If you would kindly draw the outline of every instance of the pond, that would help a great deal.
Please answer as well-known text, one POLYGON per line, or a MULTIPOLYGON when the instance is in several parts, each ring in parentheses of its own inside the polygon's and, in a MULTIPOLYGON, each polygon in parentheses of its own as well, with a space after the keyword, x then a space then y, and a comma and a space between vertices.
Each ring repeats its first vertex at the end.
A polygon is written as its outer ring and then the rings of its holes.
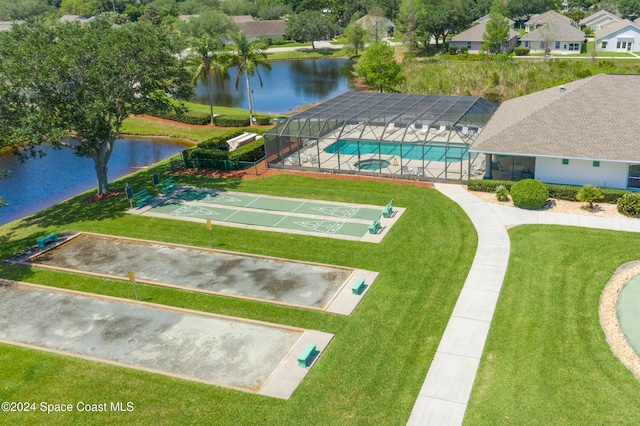
MULTIPOLYGON (((9 180, 0 181, 0 194, 9 205, 0 209, 0 225, 37 212, 96 186, 96 177, 92 159, 77 157, 70 149, 55 150, 48 147, 44 149, 47 155, 38 159, 30 159, 21 164, 19 159, 10 153, 0 155, 0 169, 10 169, 9 180)), ((189 144, 179 140, 125 138, 118 140, 108 165, 108 176, 110 182, 117 178, 167 158, 185 149, 189 144)))
MULTIPOLYGON (((260 68, 263 84, 261 88, 257 74, 250 78, 255 107, 258 112, 283 114, 293 112, 297 107, 323 101, 349 90, 349 84, 353 62, 347 58, 333 58, 331 59, 314 59, 273 62, 271 71, 260 68)), ((248 103, 244 75, 240 78, 237 91, 235 85, 237 67, 229 68, 230 80, 226 80, 223 85, 218 80, 214 86, 214 113, 216 105, 238 108, 248 109, 248 103)), ((194 102, 209 105, 209 101, 206 85, 202 82, 198 82, 195 95, 194 102)))

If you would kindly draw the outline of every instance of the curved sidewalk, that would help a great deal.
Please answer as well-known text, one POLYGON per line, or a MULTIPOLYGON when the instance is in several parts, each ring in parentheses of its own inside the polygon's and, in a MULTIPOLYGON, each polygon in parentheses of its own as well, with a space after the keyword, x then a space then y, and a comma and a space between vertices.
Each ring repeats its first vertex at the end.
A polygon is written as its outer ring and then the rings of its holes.
POLYGON ((506 227, 525 224, 551 224, 575 226, 633 232, 640 232, 640 220, 623 218, 608 218, 556 213, 545 211, 529 211, 482 201, 470 193, 461 185, 435 184, 436 189, 460 205, 472 222, 478 234, 477 251, 467 278, 462 289, 408 421, 408 425, 433 425, 442 426, 462 424, 464 416, 508 263, 510 248, 510 242, 506 227))

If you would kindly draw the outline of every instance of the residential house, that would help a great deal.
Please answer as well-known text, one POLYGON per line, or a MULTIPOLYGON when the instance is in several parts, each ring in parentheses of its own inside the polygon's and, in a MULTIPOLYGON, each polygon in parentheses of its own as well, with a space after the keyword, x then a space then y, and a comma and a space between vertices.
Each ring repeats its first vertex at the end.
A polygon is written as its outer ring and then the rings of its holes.
POLYGON ((602 52, 640 52, 640 26, 626 19, 607 26, 596 32, 596 50, 602 52))
MULTIPOLYGON (((486 23, 489 19, 490 14, 487 14, 480 18, 479 18, 472 23, 472 25, 475 25, 484 22, 486 23)), ((509 28, 514 28, 515 22, 514 20, 507 18, 509 28)))
POLYGON ((385 17, 366 14, 355 22, 361 26, 361 27, 369 32, 372 38, 376 40, 389 37, 395 33, 396 27, 392 21, 385 17))
POLYGON ((285 36, 286 21, 282 20, 254 20, 252 16, 248 15, 242 16, 234 16, 233 19, 236 24, 245 34, 248 40, 261 39, 271 39, 285 36))
POLYGON ((0 31, 8 31, 12 29, 14 23, 15 24, 20 25, 25 22, 23 20, 20 20, 16 21, 0 21, 0 31))
POLYGON ((579 24, 581 28, 591 28, 594 33, 611 24, 619 22, 623 19, 605 10, 601 10, 589 16, 582 19, 579 24))
MULTIPOLYGON (((457 47, 459 51, 463 47, 467 48, 469 53, 478 53, 482 50, 483 36, 486 30, 487 21, 481 21, 481 22, 473 26, 467 30, 452 37, 449 41, 449 46, 457 47)), ((511 28, 509 28, 508 42, 504 47, 503 52, 510 52, 517 46, 518 40, 518 33, 511 28)))
POLYGON ((526 175, 547 183, 578 185, 592 184, 599 187, 640 189, 640 122, 637 118, 637 105, 640 98, 640 75, 612 75, 601 74, 502 102, 470 149, 472 153, 484 154, 487 167, 486 177, 499 177, 495 169, 506 174, 500 178, 518 179, 526 175))
POLYGON ((550 10, 542 14, 534 15, 524 24, 526 32, 530 32, 542 27, 551 22, 562 22, 570 26, 575 26, 576 22, 572 19, 566 16, 552 10, 550 10))
POLYGON ((60 17, 59 21, 64 23, 75 22, 86 23, 91 22, 96 20, 96 18, 94 17, 87 18, 83 16, 77 15, 62 15, 64 16, 60 17))
POLYGON ((520 39, 522 47, 529 48, 531 53, 544 53, 547 46, 550 54, 559 54, 580 53, 586 37, 582 31, 562 21, 552 21, 526 34, 520 39))

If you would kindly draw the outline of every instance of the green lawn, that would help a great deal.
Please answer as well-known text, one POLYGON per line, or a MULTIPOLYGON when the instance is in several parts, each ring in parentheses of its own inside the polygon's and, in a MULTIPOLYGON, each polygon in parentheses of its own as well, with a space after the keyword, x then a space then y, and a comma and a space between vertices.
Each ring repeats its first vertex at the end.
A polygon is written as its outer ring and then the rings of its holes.
MULTIPOLYGON (((72 413, 46 416, 40 413, 3 413, 3 420, 13 424, 76 424, 80 423, 139 424, 391 424, 405 424, 473 259, 477 240, 473 227, 460 208, 436 191, 392 182, 335 181, 287 175, 260 179, 220 180, 198 177, 174 177, 177 182, 239 191, 380 205, 385 205, 391 200, 408 210, 379 245, 325 238, 220 227, 214 227, 214 245, 222 249, 376 270, 380 275, 351 317, 145 285, 137 287, 142 299, 151 302, 319 330, 335 334, 335 338, 291 397, 286 401, 33 350, 1 344, 0 359, 3 369, 0 391, 1 401, 43 401, 54 403, 133 401, 136 410, 131 413, 72 413)), ((83 204, 84 194, 23 220, 0 227, 0 253, 3 257, 34 244, 37 236, 65 230, 88 231, 207 247, 209 235, 203 224, 126 215, 128 203, 123 196, 95 204, 83 204)), ((133 299, 130 284, 97 278, 0 264, 0 276, 36 283, 133 299)), ((164 176, 165 163, 112 183, 114 188, 123 187, 125 180, 137 189, 149 184, 152 171, 159 170, 164 176)))
POLYGON ((520 226, 510 230, 511 254, 509 265, 489 334, 465 419, 467 425, 507 424, 546 425, 555 424, 592 425, 637 425, 640 420, 640 384, 611 352, 599 323, 598 303, 601 292, 617 267, 626 262, 640 258, 640 235, 620 232, 549 226, 520 226))

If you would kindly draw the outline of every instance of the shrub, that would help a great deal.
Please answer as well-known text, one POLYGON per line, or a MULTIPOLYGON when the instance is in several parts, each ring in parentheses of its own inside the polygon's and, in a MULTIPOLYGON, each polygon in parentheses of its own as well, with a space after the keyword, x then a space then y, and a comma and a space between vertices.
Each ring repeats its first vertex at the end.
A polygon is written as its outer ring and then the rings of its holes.
POLYGON ((457 53, 457 47, 455 46, 449 46, 448 49, 449 54, 454 55, 457 53))
POLYGON ((239 116, 223 115, 215 117, 214 121, 217 126, 224 127, 245 127, 249 126, 250 122, 248 116, 239 116))
POLYGON ((593 210, 593 202, 604 197, 601 192, 599 188, 592 185, 583 185, 580 189, 576 195, 576 200, 589 203, 589 208, 593 210))
POLYGON ((467 184, 469 191, 487 192, 491 192, 495 193, 498 186, 503 186, 509 191, 511 187, 515 182, 509 181, 505 181, 485 179, 469 180, 467 184))
POLYGON ((259 160, 265 157, 264 143, 264 139, 261 138, 241 147, 234 151, 229 154, 229 158, 233 160, 238 161, 254 162, 259 160))
POLYGON ((549 196, 549 192, 545 184, 534 179, 524 179, 517 182, 512 186, 510 191, 513 202, 516 206, 524 209, 535 210, 541 209, 546 203, 549 196))
POLYGON ((210 114, 191 112, 187 114, 178 114, 174 112, 154 112, 152 115, 156 117, 170 120, 184 123, 194 125, 205 125, 210 124, 210 114))
MULTIPOLYGON (((550 197, 557 199, 572 201, 576 200, 577 195, 581 187, 569 185, 549 184, 548 187, 550 197)), ((601 201, 605 203, 616 204, 617 200, 629 191, 619 189, 601 188, 600 190, 603 197, 601 201)))
POLYGON ((463 54, 468 54, 468 47, 466 46, 464 46, 460 48, 460 52, 463 54))
POLYGON ((528 48, 520 47, 516 47, 514 50, 514 54, 517 56, 528 56, 530 52, 530 49, 528 48))
POLYGON ((618 199, 617 204, 617 208, 618 212, 627 216, 632 217, 640 217, 640 193, 627 193, 618 199))
POLYGON ((198 147, 202 149, 217 149, 219 146, 226 145, 226 141, 240 135, 244 133, 244 130, 239 129, 237 130, 230 130, 220 135, 215 136, 200 143, 198 147))
POLYGON ((508 201, 509 197, 509 192, 505 186, 504 185, 500 185, 496 187, 496 192, 495 192, 497 200, 500 201, 508 201))

